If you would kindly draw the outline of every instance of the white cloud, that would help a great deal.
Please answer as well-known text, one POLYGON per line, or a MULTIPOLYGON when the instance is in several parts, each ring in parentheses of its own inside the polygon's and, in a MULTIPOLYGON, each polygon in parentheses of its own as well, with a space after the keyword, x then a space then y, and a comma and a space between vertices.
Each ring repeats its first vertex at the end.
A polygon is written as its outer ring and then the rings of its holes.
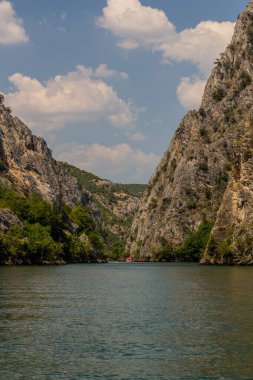
POLYGON ((43 19, 39 20, 39 26, 42 27, 49 27, 49 20, 47 18, 43 17, 41 18, 43 19))
POLYGON ((103 15, 98 19, 97 24, 105 29, 110 31, 120 39, 117 45, 123 49, 135 49, 139 47, 149 48, 153 51, 160 51, 164 60, 189 61, 195 65, 206 75, 210 70, 215 59, 224 49, 229 42, 232 36, 234 28, 234 23, 230 22, 219 22, 207 21, 199 23, 195 28, 187 29, 177 33, 174 26, 169 20, 164 12, 160 10, 146 6, 143 6, 139 0, 107 0, 107 5, 103 10, 103 15))
MULTIPOLYGON (((96 70, 82 66, 78 66, 75 71, 71 72, 66 75, 58 75, 48 81, 44 84, 36 79, 17 73, 11 76, 9 80, 14 87, 14 91, 5 95, 7 104, 10 105, 14 112, 24 119, 32 127, 42 132, 55 130, 74 123, 79 123, 83 124, 103 120, 108 122, 113 126, 121 128, 130 128, 135 120, 135 111, 132 110, 131 104, 120 99, 115 90, 101 79, 97 78, 96 70)), ((104 65, 104 69, 108 68, 104 65)))
POLYGON ((195 28, 190 29, 186 29, 179 33, 177 35, 173 42, 163 43, 159 46, 157 50, 161 50, 165 59, 172 59, 180 62, 183 61, 189 61, 198 67, 201 72, 207 75, 209 74, 215 60, 226 47, 230 41, 232 37, 234 29, 234 23, 230 22, 220 22, 207 21, 199 23, 195 28))
POLYGON ((96 69, 94 73, 95 76, 99 78, 105 78, 119 77, 124 79, 128 79, 128 74, 124 72, 117 72, 119 71, 109 69, 106 64, 100 64, 96 69))
POLYGON ((130 39, 125 39, 117 43, 117 46, 123 49, 128 50, 133 50, 138 48, 138 44, 137 41, 130 39))
POLYGON ((68 30, 64 27, 57 27, 56 30, 61 33, 66 33, 67 31, 68 30))
POLYGON ((196 77, 188 78, 190 77, 186 77, 182 78, 180 83, 177 89, 177 94, 180 101, 183 106, 187 109, 191 109, 198 108, 200 105, 202 97, 206 83, 206 80, 202 80, 196 77))
POLYGON ((60 14, 60 19, 63 21, 65 21, 67 17, 67 13, 66 13, 62 11, 60 14))
POLYGON ((4 1, 0 1, 0 44, 5 45, 9 45, 28 42, 29 39, 23 26, 23 21, 19 18, 17 16, 11 2, 3 0, 4 1))
POLYGON ((126 134, 129 139, 133 141, 144 141, 148 138, 145 135, 139 132, 134 132, 136 133, 128 133, 126 134))
POLYGON ((137 0, 107 0, 107 6, 103 10, 103 16, 99 18, 97 22, 99 26, 109 30, 124 40, 128 40, 135 41, 136 44, 141 43, 154 44, 163 40, 165 34, 169 35, 174 33, 174 25, 168 20, 166 15, 163 11, 144 6, 137 0))
POLYGON ((84 170, 93 172, 103 178, 108 178, 118 182, 136 182, 143 183, 147 182, 152 172, 161 158, 153 153, 146 154, 139 149, 135 150, 131 148, 128 144, 121 144, 110 147, 98 144, 94 144, 90 146, 81 145, 73 143, 71 144, 66 144, 55 147, 54 152, 55 157, 59 160, 66 161, 84 170))

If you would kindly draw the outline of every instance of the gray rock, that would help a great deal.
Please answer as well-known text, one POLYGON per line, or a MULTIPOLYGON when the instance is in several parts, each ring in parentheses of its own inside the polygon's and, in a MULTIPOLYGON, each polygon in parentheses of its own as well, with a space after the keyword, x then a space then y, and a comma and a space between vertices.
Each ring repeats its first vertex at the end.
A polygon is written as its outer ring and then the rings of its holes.
POLYGON ((183 119, 168 149, 150 181, 133 224, 127 246, 128 250, 132 253, 138 254, 141 259, 153 259, 157 250, 161 247, 161 241, 173 246, 180 246, 191 233, 196 232, 204 220, 215 223, 201 263, 236 264, 247 264, 252 262, 253 256, 253 85, 253 0, 248 6, 238 19, 232 41, 216 64, 206 86, 201 106, 199 111, 191 111, 183 119))
POLYGON ((52 157, 52 153, 43 139, 33 135, 28 127, 17 117, 13 117, 4 105, 0 103, 0 176, 1 184, 10 188, 13 186, 23 193, 28 194, 33 192, 38 193, 47 201, 57 207, 61 207, 64 204, 71 207, 80 204, 84 204, 90 207, 97 222, 101 224, 101 216, 91 194, 80 186, 76 178, 71 175, 65 167, 63 163, 57 161, 52 157))
POLYGON ((9 209, 7 208, 0 208, 0 232, 5 233, 7 232, 10 227, 14 226, 18 226, 22 228, 23 228, 23 226, 21 222, 16 215, 16 214, 9 209))

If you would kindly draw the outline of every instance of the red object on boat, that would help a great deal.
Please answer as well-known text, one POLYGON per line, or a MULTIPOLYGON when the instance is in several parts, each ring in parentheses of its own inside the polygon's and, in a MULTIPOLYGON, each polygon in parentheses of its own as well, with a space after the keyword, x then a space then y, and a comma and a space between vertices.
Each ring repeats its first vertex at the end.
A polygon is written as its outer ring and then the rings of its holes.
POLYGON ((128 263, 134 262, 133 261, 133 260, 131 256, 128 257, 127 256, 125 261, 128 263))

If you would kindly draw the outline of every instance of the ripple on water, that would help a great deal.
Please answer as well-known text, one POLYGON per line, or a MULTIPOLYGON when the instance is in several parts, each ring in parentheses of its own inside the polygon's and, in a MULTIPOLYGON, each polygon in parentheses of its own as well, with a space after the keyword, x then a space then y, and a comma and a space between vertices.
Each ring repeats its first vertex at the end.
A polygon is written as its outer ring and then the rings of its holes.
POLYGON ((74 265, 59 267, 0 267, 0 378, 4 380, 93 379, 113 380, 182 379, 253 379, 253 305, 251 298, 253 291, 253 268, 215 267, 205 267, 194 265, 155 264, 110 264, 106 265, 74 265))

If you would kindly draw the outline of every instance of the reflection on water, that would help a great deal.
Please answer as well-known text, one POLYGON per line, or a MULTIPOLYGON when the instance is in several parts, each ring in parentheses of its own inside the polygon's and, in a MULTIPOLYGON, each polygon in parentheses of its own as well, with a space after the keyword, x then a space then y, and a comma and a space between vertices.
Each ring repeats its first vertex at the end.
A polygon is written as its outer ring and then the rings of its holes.
POLYGON ((108 264, 104 265, 72 265, 60 267, 0 267, 0 380, 99 379, 109 380, 138 379, 253 379, 253 268, 221 267, 205 267, 194 265, 155 264, 108 264))

